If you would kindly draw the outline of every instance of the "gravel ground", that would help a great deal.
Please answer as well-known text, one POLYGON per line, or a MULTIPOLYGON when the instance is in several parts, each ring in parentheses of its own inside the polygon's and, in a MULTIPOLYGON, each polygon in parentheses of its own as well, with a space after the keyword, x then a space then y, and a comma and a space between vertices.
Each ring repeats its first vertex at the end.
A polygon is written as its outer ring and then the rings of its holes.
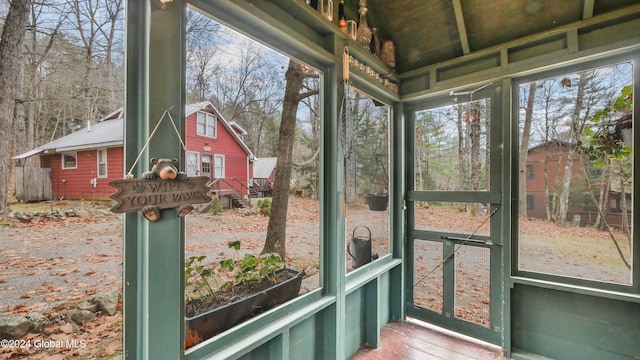
POLYGON ((23 226, 8 228, 0 228, 0 241, 2 248, 0 255, 0 313, 11 313, 17 307, 29 307, 35 310, 41 310, 58 305, 66 301, 79 299, 98 292, 120 288, 122 276, 122 221, 116 217, 98 222, 85 223, 76 219, 57 222, 40 223, 36 226, 23 226))
MULTIPOLYGON (((67 302, 85 298, 94 293, 122 288, 122 244, 123 218, 102 209, 97 213, 91 210, 91 216, 86 218, 74 217, 59 221, 39 221, 26 224, 12 221, 10 226, 0 227, 0 315, 29 311, 45 311, 67 302)), ((258 215, 247 216, 228 210, 224 216, 213 216, 206 214, 192 214, 187 217, 185 253, 187 257, 195 255, 206 255, 209 261, 214 262, 230 257, 243 256, 246 251, 258 255, 262 249, 269 217, 258 215), (228 248, 227 242, 240 239, 242 246, 240 253, 228 248)), ((289 266, 295 268, 305 268, 309 277, 304 286, 305 291, 318 287, 317 270, 319 259, 319 230, 317 202, 306 199, 294 199, 290 202, 287 232, 287 251, 293 259, 288 260, 289 266)))

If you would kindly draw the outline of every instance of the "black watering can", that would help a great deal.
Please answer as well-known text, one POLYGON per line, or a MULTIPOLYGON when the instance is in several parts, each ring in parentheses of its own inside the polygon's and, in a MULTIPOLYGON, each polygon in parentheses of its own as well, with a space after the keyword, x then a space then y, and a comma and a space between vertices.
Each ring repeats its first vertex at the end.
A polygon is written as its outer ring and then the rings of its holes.
POLYGON ((371 230, 365 226, 356 226, 353 231, 352 237, 351 241, 347 245, 347 253, 351 256, 352 260, 352 266, 354 269, 371 262, 372 259, 377 259, 379 255, 375 254, 372 255, 371 234, 371 230), (356 230, 362 227, 368 231, 368 235, 355 237, 356 230))

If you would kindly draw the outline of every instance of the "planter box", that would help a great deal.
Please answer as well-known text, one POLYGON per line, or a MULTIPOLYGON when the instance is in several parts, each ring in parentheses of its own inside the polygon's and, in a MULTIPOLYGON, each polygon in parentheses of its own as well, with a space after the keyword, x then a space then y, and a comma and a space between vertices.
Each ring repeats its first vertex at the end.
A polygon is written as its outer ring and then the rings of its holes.
POLYGON ((369 210, 374 211, 384 211, 387 209, 388 205, 388 195, 382 195, 368 194, 364 196, 369 206, 369 210))
POLYGON ((264 290, 245 298, 198 315, 185 319, 186 325, 186 331, 196 338, 202 341, 210 338, 233 327, 238 324, 267 310, 275 307, 298 296, 300 290, 303 274, 291 269, 283 269, 295 275, 293 277, 264 290))

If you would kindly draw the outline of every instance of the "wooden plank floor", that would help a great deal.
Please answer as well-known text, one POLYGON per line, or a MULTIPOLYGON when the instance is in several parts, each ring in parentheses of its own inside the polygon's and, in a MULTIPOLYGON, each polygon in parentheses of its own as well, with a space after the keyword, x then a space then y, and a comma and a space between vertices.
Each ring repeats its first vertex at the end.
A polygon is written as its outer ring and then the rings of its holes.
POLYGON ((385 325, 381 332, 381 342, 379 347, 374 349, 368 348, 362 348, 349 359, 351 360, 439 360, 491 360, 508 359, 503 357, 500 348, 492 345, 474 341, 442 332, 430 327, 426 327, 414 320, 409 320, 403 324, 399 323, 390 323, 385 325))

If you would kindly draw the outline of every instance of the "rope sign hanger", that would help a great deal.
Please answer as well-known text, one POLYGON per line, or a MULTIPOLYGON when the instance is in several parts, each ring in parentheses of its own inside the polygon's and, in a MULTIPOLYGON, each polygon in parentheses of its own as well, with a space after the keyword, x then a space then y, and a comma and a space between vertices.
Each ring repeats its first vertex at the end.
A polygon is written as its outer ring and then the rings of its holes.
MULTIPOLYGON (((145 143, 131 167, 127 173, 124 179, 133 179, 134 177, 132 173, 133 170, 151 141, 163 120, 168 116, 168 117, 178 139, 182 147, 185 152, 187 151, 186 146, 178 130, 174 120, 169 111, 176 106, 172 106, 165 110, 145 143)), ((194 166, 195 164, 192 163, 191 159, 189 159, 190 165, 194 166)))
POLYGON ((178 159, 151 158, 152 168, 148 171, 143 172, 140 179, 135 179, 132 172, 164 119, 168 117, 176 135, 185 153, 186 147, 170 113, 172 107, 164 111, 124 179, 111 181, 108 185, 118 190, 109 197, 116 202, 111 211, 115 213, 125 213, 139 211, 143 217, 152 222, 158 221, 161 216, 162 210, 173 208, 178 217, 183 217, 191 212, 194 208, 193 204, 209 203, 212 199, 209 195, 211 188, 206 184, 210 181, 209 177, 203 176, 190 177, 178 170, 178 159))

